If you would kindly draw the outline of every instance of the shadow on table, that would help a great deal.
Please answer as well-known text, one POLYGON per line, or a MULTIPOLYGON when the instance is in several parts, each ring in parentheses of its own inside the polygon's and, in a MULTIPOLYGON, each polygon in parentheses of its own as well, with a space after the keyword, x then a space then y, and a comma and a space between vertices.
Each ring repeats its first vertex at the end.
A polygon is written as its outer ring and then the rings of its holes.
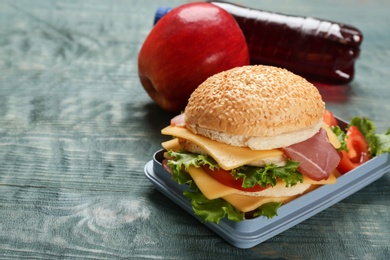
POLYGON ((150 131, 156 131, 156 129, 159 133, 161 129, 169 125, 172 118, 178 114, 171 113, 166 111, 161 108, 156 104, 152 102, 147 104, 143 107, 146 112, 145 118, 146 126, 150 131))

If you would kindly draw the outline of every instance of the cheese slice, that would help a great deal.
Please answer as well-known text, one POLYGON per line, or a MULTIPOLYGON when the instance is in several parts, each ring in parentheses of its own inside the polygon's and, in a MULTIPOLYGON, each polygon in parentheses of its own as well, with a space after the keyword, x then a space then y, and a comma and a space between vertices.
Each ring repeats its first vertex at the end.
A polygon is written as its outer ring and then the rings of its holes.
POLYGON ((246 212, 252 211, 256 209, 262 205, 266 203, 273 202, 284 202, 288 201, 292 197, 253 197, 237 194, 233 194, 225 196, 224 195, 223 199, 230 203, 233 207, 240 211, 245 213, 246 212))
MULTIPOLYGON (((189 166, 188 171, 194 181, 204 196, 210 200, 219 198, 223 198, 229 195, 237 194, 241 195, 245 195, 246 192, 227 186, 221 183, 216 180, 201 168, 199 167, 189 166)), ((288 197, 297 195, 301 194, 309 188, 313 184, 327 184, 334 183, 336 179, 333 173, 328 180, 319 181, 315 181, 308 178, 304 177, 304 182, 298 184, 292 188, 285 187, 285 183, 281 181, 276 184, 273 188, 269 188, 263 191, 256 192, 256 197, 287 197, 283 195, 289 194, 288 197)), ((250 198, 253 196, 244 196, 250 198)))
POLYGON ((164 142, 161 144, 163 148, 167 151, 171 150, 176 151, 180 150, 181 147, 180 146, 179 142, 177 138, 175 138, 164 142))
POLYGON ((200 190, 205 197, 211 200, 221 198, 227 201, 234 207, 242 212, 248 212, 254 210, 264 204, 270 202, 284 202, 289 200, 295 197, 297 195, 291 196, 270 197, 258 196, 251 196, 243 195, 241 191, 237 189, 229 187, 217 181, 204 171, 200 168, 197 168, 192 166, 187 170, 200 190))
POLYGON ((335 184, 337 181, 337 179, 334 173, 333 173, 327 178, 329 179, 318 181, 313 180, 305 176, 303 176, 303 183, 306 183, 318 185, 331 184, 335 184))
POLYGON ((272 157, 277 157, 284 156, 282 151, 278 149, 268 150, 252 150, 246 147, 237 147, 215 141, 205 137, 198 135, 194 134, 186 128, 180 127, 175 127, 169 126, 160 131, 165 135, 169 135, 178 137, 186 139, 195 143, 205 150, 210 156, 214 158, 222 169, 226 170, 230 170, 238 167, 243 165, 247 165, 252 162, 259 161, 272 157))
POLYGON ((212 177, 208 174, 201 168, 193 167, 195 166, 189 166, 188 171, 194 181, 202 193, 206 198, 210 200, 219 198, 227 195, 240 193, 238 192, 240 191, 236 189, 225 185, 219 182, 212 177))
POLYGON ((326 132, 330 143, 333 145, 335 149, 339 149, 341 146, 341 144, 336 135, 331 129, 328 125, 324 124, 322 127, 326 132))

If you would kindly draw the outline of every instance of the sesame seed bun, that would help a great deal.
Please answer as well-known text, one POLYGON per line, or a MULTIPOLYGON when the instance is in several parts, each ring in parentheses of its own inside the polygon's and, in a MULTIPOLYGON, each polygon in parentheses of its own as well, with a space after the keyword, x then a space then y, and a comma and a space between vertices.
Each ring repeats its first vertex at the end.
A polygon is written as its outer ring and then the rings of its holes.
POLYGON ((323 117, 325 106, 320 94, 316 87, 303 78, 284 69, 270 66, 256 65, 258 66, 246 66, 234 68, 211 76, 205 81, 193 92, 185 109, 186 127, 191 131, 217 141, 235 146, 246 147, 256 150, 264 150, 285 147, 306 140, 315 134, 323 124, 323 117))

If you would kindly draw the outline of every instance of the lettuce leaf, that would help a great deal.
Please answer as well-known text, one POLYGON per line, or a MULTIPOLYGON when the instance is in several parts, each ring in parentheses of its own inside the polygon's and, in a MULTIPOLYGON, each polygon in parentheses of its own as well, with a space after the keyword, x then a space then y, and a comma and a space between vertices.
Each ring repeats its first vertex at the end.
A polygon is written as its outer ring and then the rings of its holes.
MULTIPOLYGON (((376 133, 374 125, 372 121, 364 117, 354 117, 348 125, 346 131, 347 131, 350 126, 356 126, 362 134, 367 142, 369 147, 369 151, 372 157, 377 156, 383 153, 390 153, 390 127, 385 133, 381 134, 376 133)), ((333 126, 331 128, 338 138, 342 146, 338 149, 339 151, 343 150, 348 151, 346 144, 346 139, 347 137, 345 132, 338 126, 333 126)))
POLYGON ((277 212, 278 208, 283 204, 279 202, 270 202, 262 205, 254 212, 253 216, 255 217, 260 216, 264 216, 268 218, 269 219, 275 216, 277 216, 277 212))
POLYGON ((192 191, 185 190, 183 194, 190 202, 195 213, 203 222, 207 221, 217 223, 227 215, 228 219, 238 222, 245 218, 244 213, 238 211, 228 202, 222 199, 209 200, 203 195, 187 171, 190 166, 201 167, 199 166, 208 165, 212 169, 216 168, 219 169, 218 165, 212 157, 185 152, 180 152, 168 151, 168 155, 175 160, 168 160, 168 165, 170 166, 172 173, 172 178, 180 184, 188 184, 192 191))
POLYGON ((337 136, 338 140, 339 141, 341 145, 338 151, 342 151, 343 150, 348 152, 348 150, 346 142, 346 133, 338 126, 332 126, 331 129, 335 134, 337 136))
POLYGON ((267 165, 265 167, 243 166, 237 168, 232 171, 232 175, 237 179, 241 178, 243 179, 243 183, 242 187, 247 188, 253 187, 257 184, 263 187, 274 186, 276 185, 278 178, 286 183, 286 187, 295 186, 298 182, 303 183, 303 177, 301 173, 297 171, 299 164, 297 161, 288 160, 285 166, 279 167, 273 164, 267 165))
POLYGON ((385 134, 376 134, 376 149, 375 154, 378 155, 379 155, 383 153, 390 153, 390 127, 385 134))
POLYGON ((197 188, 196 190, 192 192, 188 191, 184 191, 184 196, 191 201, 191 204, 195 214, 201 218, 202 222, 208 221, 210 222, 217 223, 227 215, 228 219, 237 222, 241 221, 245 219, 245 214, 237 210, 229 203, 221 198, 212 200, 207 199, 197 188))
POLYGON ((173 160, 168 160, 168 164, 171 168, 172 174, 173 179, 180 184, 191 184, 192 180, 191 176, 187 172, 188 168, 192 165, 192 166, 199 167, 204 165, 208 165, 212 171, 215 168, 220 169, 217 163, 212 157, 204 155, 196 154, 185 152, 180 152, 168 151, 168 155, 173 158, 176 158, 173 160))
POLYGON ((364 117, 354 117, 351 121, 349 125, 350 126, 354 125, 358 128, 366 140, 369 146, 369 150, 372 156, 377 156, 381 154, 386 152, 390 153, 390 127, 386 133, 380 134, 375 133, 375 127, 373 123, 368 119, 364 117))
POLYGON ((356 126, 362 134, 367 142, 369 146, 369 150, 371 154, 371 155, 375 156, 376 151, 377 143, 375 135, 375 127, 373 123, 369 120, 367 118, 361 117, 363 118, 357 117, 353 117, 348 127, 352 126, 356 126))

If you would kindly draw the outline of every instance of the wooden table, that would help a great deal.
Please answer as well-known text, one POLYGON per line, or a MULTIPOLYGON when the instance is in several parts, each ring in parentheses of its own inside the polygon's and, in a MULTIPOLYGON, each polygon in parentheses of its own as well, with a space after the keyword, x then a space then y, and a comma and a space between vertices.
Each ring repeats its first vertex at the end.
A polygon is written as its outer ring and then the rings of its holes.
MULTIPOLYGON (((390 174, 308 220, 253 248, 245 250, 231 246, 158 192, 145 177, 143 168, 166 137, 160 136, 160 129, 167 124, 173 115, 163 111, 153 103, 140 84, 137 73, 137 55, 143 41, 151 29, 155 10, 161 5, 174 7, 187 1, 110 1, 106 0, 72 1, 23 1, 0 0, 0 259, 100 259, 145 258, 182 259, 190 258, 207 259, 219 258, 336 259, 390 259, 390 174)), ((347 120, 356 115, 370 117, 381 133, 390 126, 390 2, 382 0, 344 1, 329 0, 316 2, 307 0, 287 1, 248 1, 234 1, 247 6, 285 13, 318 17, 348 23, 361 29, 365 36, 355 78, 349 86, 321 89, 328 108, 341 117, 347 120)))

